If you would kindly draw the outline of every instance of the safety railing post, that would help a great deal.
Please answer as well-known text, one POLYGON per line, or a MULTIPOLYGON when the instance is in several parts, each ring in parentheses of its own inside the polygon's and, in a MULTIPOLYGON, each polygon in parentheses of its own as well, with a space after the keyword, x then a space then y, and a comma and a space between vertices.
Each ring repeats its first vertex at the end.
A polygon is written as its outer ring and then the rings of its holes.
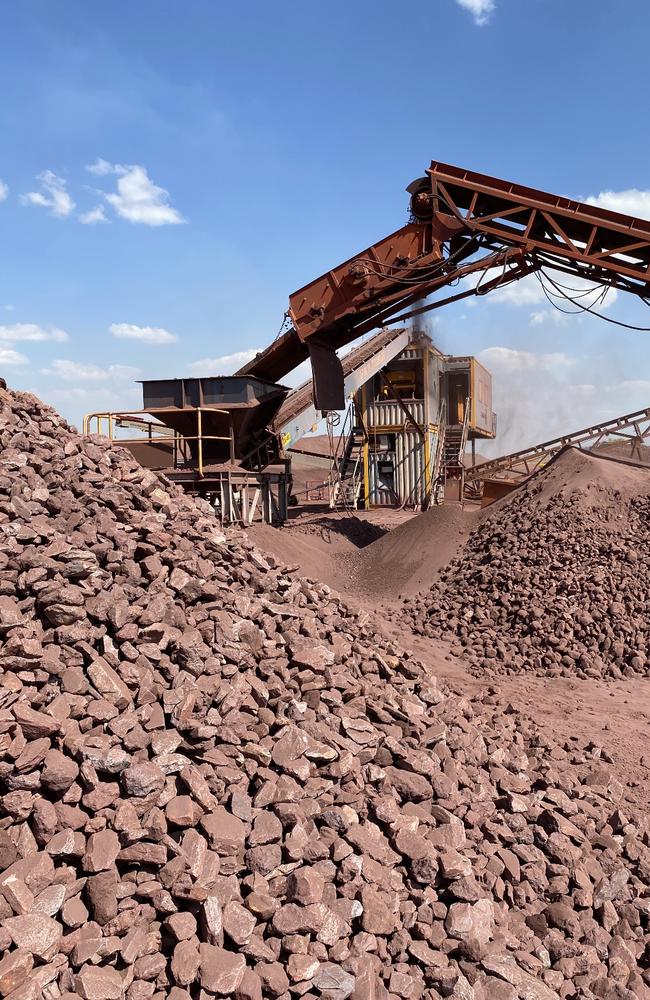
POLYGON ((201 408, 197 408, 197 419, 198 441, 198 471, 200 476, 203 477, 203 469, 202 424, 202 413, 201 408))

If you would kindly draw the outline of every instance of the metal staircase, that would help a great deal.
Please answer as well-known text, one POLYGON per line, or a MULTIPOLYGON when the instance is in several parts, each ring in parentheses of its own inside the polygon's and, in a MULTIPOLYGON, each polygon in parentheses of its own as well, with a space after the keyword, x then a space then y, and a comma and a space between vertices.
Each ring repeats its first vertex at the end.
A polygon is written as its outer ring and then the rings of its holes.
POLYGON ((438 477, 443 498, 447 500, 461 500, 463 495, 464 481, 464 458, 469 428, 470 400, 468 397, 465 402, 463 424, 441 424, 439 431, 439 450, 441 454, 441 465, 438 477))
POLYGON ((462 427, 457 425, 453 425, 445 428, 443 456, 443 468, 446 474, 450 470, 461 465, 462 453, 462 427))
POLYGON ((337 509, 357 510, 364 500, 363 459, 363 449, 367 439, 367 434, 354 407, 351 407, 346 416, 338 442, 337 450, 331 448, 332 460, 330 475, 330 508, 337 509))

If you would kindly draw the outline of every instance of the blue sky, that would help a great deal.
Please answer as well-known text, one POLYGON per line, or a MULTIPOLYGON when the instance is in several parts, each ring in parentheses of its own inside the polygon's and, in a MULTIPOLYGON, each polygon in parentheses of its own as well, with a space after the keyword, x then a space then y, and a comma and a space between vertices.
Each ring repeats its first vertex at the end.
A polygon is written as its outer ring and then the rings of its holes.
MULTIPOLYGON (((578 198, 594 197, 650 216, 650 140, 644 102, 650 7, 639 0, 620 8, 609 0, 436 0, 424 2, 250 2, 243 6, 196 0, 183 4, 160 0, 100 4, 32 1, 8 5, 3 14, 0 68, 0 228, 5 240, 0 276, 0 369, 11 385, 35 391, 76 422, 85 410, 139 406, 139 389, 133 379, 227 370, 228 357, 263 346, 276 335, 290 292, 406 221, 406 186, 434 158, 578 198)), ((499 450, 650 404, 650 334, 625 332, 593 318, 552 316, 533 285, 440 311, 431 332, 447 352, 481 354, 494 373, 497 407, 502 417, 499 450)), ((622 293, 608 304, 608 315, 650 326, 650 311, 622 293)))

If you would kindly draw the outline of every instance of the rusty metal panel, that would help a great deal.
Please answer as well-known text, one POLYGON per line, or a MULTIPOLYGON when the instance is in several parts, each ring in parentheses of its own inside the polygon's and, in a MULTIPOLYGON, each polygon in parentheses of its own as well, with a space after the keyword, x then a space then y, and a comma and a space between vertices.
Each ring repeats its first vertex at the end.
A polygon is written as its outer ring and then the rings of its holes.
MULTIPOLYGON (((410 276, 408 265, 431 253, 431 234, 429 224, 410 223, 293 293, 289 300, 289 314, 300 339, 305 341, 314 334, 340 320, 355 306, 361 312, 372 298, 394 284, 403 275, 410 276)), ((436 257, 442 256, 436 246, 436 257)))
POLYGON ((154 441, 148 440, 141 440, 117 441, 128 449, 139 464, 146 468, 159 470, 172 468, 174 464, 174 442, 172 438, 168 441, 158 440, 154 441))
POLYGON ((322 412, 340 411, 345 409, 344 382, 343 368, 340 360, 332 346, 314 338, 309 341, 308 346, 312 368, 314 407, 322 412))
POLYGON ((497 500, 510 493, 519 484, 515 482, 506 480, 494 480, 485 480, 483 484, 483 494, 480 505, 482 508, 490 505, 497 500))
POLYGON ((488 435, 492 435, 493 422, 492 399, 492 379, 491 374, 480 362, 472 358, 472 386, 473 392, 471 429, 476 430, 488 435))
POLYGON ((143 391, 143 409, 156 409, 176 406, 182 409, 185 405, 184 384, 182 379, 167 379, 163 380, 147 380, 142 383, 143 391))

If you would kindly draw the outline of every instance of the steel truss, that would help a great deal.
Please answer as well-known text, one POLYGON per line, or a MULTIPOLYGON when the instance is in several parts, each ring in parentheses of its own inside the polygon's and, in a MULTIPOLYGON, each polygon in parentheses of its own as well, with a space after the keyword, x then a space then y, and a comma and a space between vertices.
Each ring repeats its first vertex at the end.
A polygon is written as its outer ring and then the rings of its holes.
POLYGON ((594 449, 610 438, 619 438, 630 442, 630 457, 641 459, 640 447, 645 440, 650 440, 650 407, 572 433, 465 469, 465 478, 467 483, 476 485, 489 479, 501 477, 508 473, 510 478, 523 479, 531 475, 546 464, 550 458, 566 446, 594 449))

